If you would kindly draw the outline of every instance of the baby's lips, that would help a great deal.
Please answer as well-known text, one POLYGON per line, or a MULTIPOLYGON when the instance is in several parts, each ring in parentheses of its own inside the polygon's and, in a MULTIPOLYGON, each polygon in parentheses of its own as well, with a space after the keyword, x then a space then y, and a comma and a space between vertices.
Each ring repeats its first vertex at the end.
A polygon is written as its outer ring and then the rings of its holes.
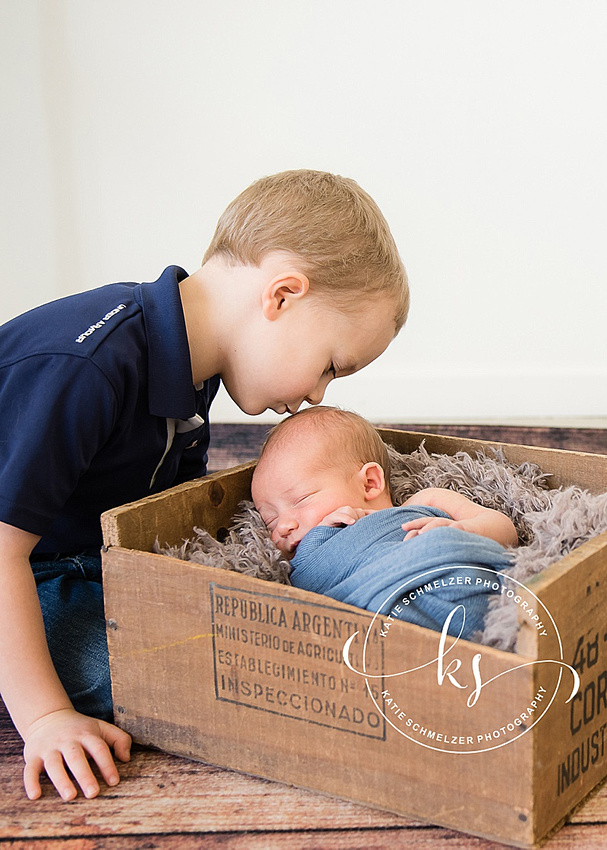
POLYGON ((281 553, 289 560, 294 556, 298 545, 300 541, 299 540, 294 543, 289 543, 285 545, 280 545, 277 543, 275 544, 281 553))
POLYGON ((299 539, 293 543, 290 543, 285 554, 289 560, 293 558, 295 554, 300 541, 299 539))

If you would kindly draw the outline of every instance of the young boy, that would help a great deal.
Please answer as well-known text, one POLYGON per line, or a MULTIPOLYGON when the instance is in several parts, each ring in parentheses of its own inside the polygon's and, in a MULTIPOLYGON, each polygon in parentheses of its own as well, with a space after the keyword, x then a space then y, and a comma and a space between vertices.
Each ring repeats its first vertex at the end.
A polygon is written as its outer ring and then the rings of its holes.
MULTIPOLYGON (((477 505, 459 493, 441 488, 425 489, 408 498, 400 508, 393 505, 389 484, 390 468, 387 450, 374 427, 356 414, 327 406, 306 409, 275 427, 263 447, 252 481, 252 497, 278 548, 292 562, 291 584, 376 612, 387 613, 397 600, 394 592, 410 581, 409 591, 443 578, 430 593, 415 593, 401 609, 398 618, 440 631, 456 605, 465 607, 461 634, 467 639, 482 627, 490 593, 487 569, 498 571, 512 565, 505 547, 517 545, 517 533, 511 520, 500 512, 477 505), (457 572, 461 566, 477 569, 457 572)), ((460 634, 461 613, 451 621, 450 633, 460 634)))
POLYGON ((201 268, 190 276, 178 267, 167 268, 155 283, 119 283, 44 305, 4 325, 0 333, 0 693, 25 743, 24 787, 32 800, 41 795, 39 776, 44 769, 64 801, 78 794, 67 769, 88 798, 100 792, 87 757, 94 759, 108 785, 120 781, 109 747, 122 761, 129 758, 130 736, 109 723, 111 703, 99 556, 101 511, 206 473, 209 407, 222 380, 233 400, 248 414, 295 412, 304 400, 318 405, 330 380, 358 371, 381 354, 405 322, 409 303, 406 275, 385 219, 371 198, 351 180, 320 172, 295 170, 259 180, 237 197, 221 218, 201 268))

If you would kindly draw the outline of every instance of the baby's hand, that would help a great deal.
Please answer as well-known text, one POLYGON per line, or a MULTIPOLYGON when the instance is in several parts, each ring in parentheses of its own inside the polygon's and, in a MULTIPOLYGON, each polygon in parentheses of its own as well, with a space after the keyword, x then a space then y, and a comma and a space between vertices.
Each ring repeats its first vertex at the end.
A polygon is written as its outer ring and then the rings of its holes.
POLYGON ((354 508, 346 505, 341 507, 327 515, 318 525, 322 526, 336 527, 353 525, 358 520, 371 513, 371 511, 358 508, 354 508))
POLYGON ((442 526, 453 526, 458 527, 459 523, 451 519, 443 518, 422 517, 403 524, 401 527, 406 533, 404 540, 405 541, 434 528, 442 526))
POLYGON ((109 723, 80 714, 72 709, 62 709, 42 717, 31 726, 25 738, 24 756, 26 764, 24 772, 24 786, 29 799, 37 799, 41 796, 40 773, 44 770, 64 801, 70 801, 76 797, 77 789, 68 773, 67 767, 87 798, 95 797, 99 792, 99 785, 90 767, 88 757, 95 762, 107 784, 114 787, 120 780, 110 750, 111 746, 116 756, 123 762, 129 761, 131 739, 128 734, 109 723))

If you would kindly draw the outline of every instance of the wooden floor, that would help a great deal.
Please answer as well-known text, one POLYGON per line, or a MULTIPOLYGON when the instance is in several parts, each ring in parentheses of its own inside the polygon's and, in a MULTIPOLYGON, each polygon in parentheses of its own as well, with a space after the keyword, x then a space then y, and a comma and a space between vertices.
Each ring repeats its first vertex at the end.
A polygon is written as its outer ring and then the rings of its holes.
MULTIPOLYGON (((318 794, 136 747, 129 765, 120 766, 121 782, 115 789, 105 788, 96 800, 88 801, 81 797, 68 804, 61 803, 47 782, 40 801, 27 801, 22 788, 22 743, 0 701, 0 850, 33 846, 35 850, 97 850, 101 848, 227 848, 237 850, 337 848, 341 850, 376 848, 433 850, 445 847, 490 850, 503 845, 453 832, 318 794)), ((607 453, 607 431, 598 429, 546 429, 417 425, 390 427, 584 451, 607 453)), ((607 785, 603 787, 571 816, 570 820, 546 845, 547 850, 594 849, 607 848, 607 785)), ((254 458, 267 430, 266 426, 220 426, 214 428, 214 446, 210 456, 210 469, 219 469, 254 458)))

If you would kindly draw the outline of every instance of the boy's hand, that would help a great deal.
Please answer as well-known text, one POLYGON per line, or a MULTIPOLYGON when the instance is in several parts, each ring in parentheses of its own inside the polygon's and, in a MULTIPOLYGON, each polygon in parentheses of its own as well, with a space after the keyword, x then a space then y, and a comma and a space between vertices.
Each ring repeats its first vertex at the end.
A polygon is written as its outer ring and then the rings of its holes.
POLYGON ((335 527, 352 525, 358 520, 370 514, 373 511, 356 508, 346 505, 339 508, 327 515, 318 525, 323 526, 335 527))
POLYGON ((422 517, 402 524, 401 528, 406 532, 404 539, 405 541, 434 528, 442 526, 450 526, 463 528, 462 523, 451 519, 436 517, 422 517))
POLYGON ((33 800, 41 796, 40 773, 44 770, 64 801, 73 800, 77 795, 77 788, 67 772, 67 767, 87 798, 94 798, 99 792, 99 785, 89 764, 88 756, 96 763, 106 783, 112 787, 119 782, 119 776, 110 751, 111 746, 116 756, 124 763, 130 759, 130 735, 107 722, 83 715, 70 708, 65 708, 42 717, 31 725, 25 737, 24 757, 26 765, 24 771, 24 785, 28 797, 33 800))

